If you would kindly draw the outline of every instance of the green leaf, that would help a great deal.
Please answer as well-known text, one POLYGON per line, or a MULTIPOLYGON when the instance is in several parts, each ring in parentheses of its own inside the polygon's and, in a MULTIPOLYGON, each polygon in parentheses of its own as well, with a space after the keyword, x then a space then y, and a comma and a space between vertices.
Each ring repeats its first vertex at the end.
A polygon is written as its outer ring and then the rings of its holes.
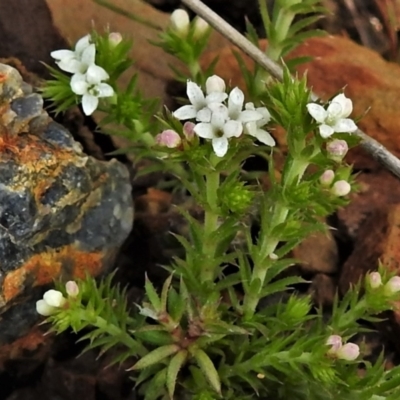
POLYGON ((160 297, 158 295, 153 285, 146 275, 145 282, 145 290, 148 298, 157 313, 158 313, 162 310, 160 297))
POLYGON ((178 374, 186 360, 188 354, 187 350, 181 350, 172 358, 169 364, 167 369, 166 384, 171 400, 173 397, 174 393, 178 374))
POLYGON ((195 349, 192 354, 203 373, 214 390, 219 394, 221 394, 221 384, 219 375, 213 363, 207 354, 201 349, 195 349))
POLYGON ((173 354, 180 350, 179 346, 175 344, 168 345, 162 346, 154 350, 143 357, 135 364, 130 368, 126 371, 135 370, 139 370, 150 366, 158 363, 173 354))
POLYGON ((164 283, 161 294, 161 312, 166 312, 167 310, 167 302, 169 289, 172 281, 173 275, 171 274, 166 280, 164 283))

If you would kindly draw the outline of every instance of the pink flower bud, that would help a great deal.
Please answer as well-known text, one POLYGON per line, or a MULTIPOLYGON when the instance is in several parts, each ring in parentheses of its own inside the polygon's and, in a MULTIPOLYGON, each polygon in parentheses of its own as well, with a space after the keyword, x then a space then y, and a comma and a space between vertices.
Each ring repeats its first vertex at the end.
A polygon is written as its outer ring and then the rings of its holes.
POLYGON ((370 286, 371 288, 375 289, 382 285, 382 281, 381 276, 379 272, 371 272, 368 277, 370 286))
POLYGON ((71 297, 76 297, 79 293, 79 288, 76 282, 74 281, 68 281, 66 284, 66 290, 67 294, 71 297))
POLYGON ((384 288, 384 290, 385 294, 390 295, 392 295, 400 291, 400 278, 399 276, 395 276, 391 278, 390 278, 388 282, 386 284, 384 288))
POLYGON ((209 25, 205 20, 199 17, 196 17, 194 23, 194 39, 198 39, 203 37, 207 32, 210 26, 209 25))
POLYGON ((351 185, 346 181, 345 180, 342 180, 335 182, 332 188, 332 193, 336 196, 340 197, 345 196, 350 193, 351 189, 351 185))
POLYGON ((328 354, 336 354, 338 350, 342 347, 342 340, 341 336, 337 335, 332 335, 327 339, 326 344, 331 346, 331 347, 328 352, 328 354))
POLYGON ((332 170, 327 170, 321 175, 320 179, 320 182, 322 185, 327 187, 331 185, 334 179, 335 175, 334 171, 332 170))
POLYGON ((112 46, 113 47, 117 46, 122 40, 122 35, 118 32, 111 32, 108 37, 109 41, 112 46))
POLYGON ((346 141, 344 140, 335 139, 327 144, 326 148, 328 155, 329 158, 335 161, 341 162, 340 161, 344 158, 348 151, 348 145, 346 141))
POLYGON ((223 93, 226 89, 226 87, 225 83, 223 79, 216 75, 213 75, 206 80, 206 93, 209 94, 215 92, 223 93))
POLYGON ((342 359, 348 361, 352 361, 356 359, 357 359, 360 354, 360 351, 359 346, 353 343, 347 343, 340 347, 336 353, 337 358, 342 359))
POLYGON ((186 36, 189 30, 190 21, 188 13, 185 10, 181 9, 177 9, 171 14, 170 21, 170 25, 172 29, 173 30, 177 33, 183 36, 186 36))
POLYGON ((181 139, 178 133, 170 129, 168 129, 159 134, 155 137, 155 141, 157 145, 162 146, 164 146, 170 148, 174 148, 178 147, 181 143, 181 139))
POLYGON ((195 137, 195 134, 194 129, 195 125, 193 122, 187 121, 183 126, 183 133, 187 140, 190 141, 195 137))

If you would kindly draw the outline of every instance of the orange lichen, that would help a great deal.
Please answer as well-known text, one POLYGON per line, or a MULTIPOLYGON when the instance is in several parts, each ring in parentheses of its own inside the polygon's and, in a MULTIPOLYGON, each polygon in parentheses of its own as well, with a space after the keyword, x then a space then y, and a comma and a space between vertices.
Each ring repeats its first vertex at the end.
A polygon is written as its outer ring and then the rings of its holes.
POLYGON ((51 249, 47 252, 35 255, 19 268, 7 274, 2 285, 2 290, 5 302, 7 302, 21 294, 27 282, 34 278, 33 286, 40 286, 48 284, 63 275, 70 277, 83 278, 87 274, 95 277, 102 270, 104 254, 99 252, 87 253, 76 249, 75 245, 70 245, 57 249, 51 249))

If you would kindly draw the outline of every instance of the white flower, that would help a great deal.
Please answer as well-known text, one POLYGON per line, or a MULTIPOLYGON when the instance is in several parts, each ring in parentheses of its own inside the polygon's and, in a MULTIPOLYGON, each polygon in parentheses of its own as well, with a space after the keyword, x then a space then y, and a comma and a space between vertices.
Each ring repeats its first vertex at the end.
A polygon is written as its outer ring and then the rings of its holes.
POLYGON ((71 73, 85 73, 89 67, 89 66, 94 64, 96 51, 95 45, 91 43, 91 35, 86 35, 77 42, 74 51, 70 50, 59 50, 51 52, 51 56, 55 59, 57 64, 61 70, 71 73))
POLYGON ((88 69, 86 74, 75 74, 71 80, 71 88, 74 93, 82 96, 82 104, 83 110, 86 115, 90 115, 98 108, 99 98, 108 97, 113 96, 114 92, 113 88, 109 85, 101 81, 108 79, 110 77, 103 68, 92 64, 88 69))
POLYGON ((51 315, 56 311, 56 307, 53 307, 47 304, 47 302, 42 299, 36 302, 36 309, 37 313, 41 315, 46 317, 51 315))
POLYGON ((205 97, 202 90, 196 83, 189 81, 187 83, 187 95, 191 105, 185 105, 176 110, 173 114, 178 120, 186 120, 194 118, 198 121, 203 122, 210 122, 211 118, 211 110, 207 107, 214 103, 221 103, 229 96, 223 91, 209 91, 215 87, 215 82, 216 78, 214 76, 208 78, 206 83, 207 93, 205 97))
POLYGON ((319 129, 320 135, 324 138, 329 137, 335 133, 346 132, 353 132, 357 130, 357 127, 353 120, 347 118, 353 110, 352 101, 343 94, 340 94, 333 98, 326 110, 321 105, 314 103, 307 104, 308 113, 320 124, 319 129))
POLYGON ((275 145, 275 141, 271 135, 265 130, 261 128, 266 125, 270 121, 271 117, 269 112, 266 107, 261 107, 255 108, 253 103, 247 103, 245 106, 246 110, 251 110, 255 111, 261 115, 261 118, 256 120, 250 121, 244 124, 244 132, 254 137, 261 142, 271 147, 275 145))
POLYGON ((171 27, 175 32, 180 34, 184 36, 188 33, 189 29, 190 21, 188 13, 185 10, 181 9, 177 9, 171 14, 170 19, 170 25, 171 27))
POLYGON ((52 289, 46 292, 45 292, 42 299, 36 302, 36 309, 38 313, 44 316, 49 316, 53 314, 56 310, 64 305, 66 301, 61 292, 52 289))
POLYGON ((66 301, 61 292, 53 289, 51 289, 44 293, 43 298, 43 299, 49 306, 58 308, 64 306, 65 302, 66 301))
POLYGON ((197 16, 194 22, 194 39, 199 39, 203 37, 206 34, 210 27, 208 23, 203 19, 197 16))
POLYGON ((211 115, 211 122, 202 122, 196 125, 194 129, 195 133, 200 137, 206 139, 211 139, 214 151, 218 157, 223 157, 226 153, 228 149, 228 139, 232 137, 239 137, 243 130, 242 124, 238 121, 228 119, 228 110, 224 105, 220 104, 218 107, 214 107, 214 110, 211 115))

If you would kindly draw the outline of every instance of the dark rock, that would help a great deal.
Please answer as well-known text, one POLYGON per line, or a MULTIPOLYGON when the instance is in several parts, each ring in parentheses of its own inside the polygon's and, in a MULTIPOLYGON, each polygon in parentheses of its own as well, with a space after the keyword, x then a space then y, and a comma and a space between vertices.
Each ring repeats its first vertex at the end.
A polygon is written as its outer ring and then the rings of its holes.
POLYGON ((52 120, 42 108, 43 102, 38 94, 26 94, 21 77, 13 67, 0 64, 0 275, 0 366, 2 362, 2 346, 12 344, 17 338, 28 334, 39 319, 35 309, 35 301, 41 296, 44 289, 56 279, 63 278, 84 277, 86 273, 95 276, 110 269, 114 262, 117 252, 131 230, 133 219, 133 208, 128 170, 114 159, 109 162, 98 161, 84 154, 80 145, 74 141, 67 130, 52 120))

